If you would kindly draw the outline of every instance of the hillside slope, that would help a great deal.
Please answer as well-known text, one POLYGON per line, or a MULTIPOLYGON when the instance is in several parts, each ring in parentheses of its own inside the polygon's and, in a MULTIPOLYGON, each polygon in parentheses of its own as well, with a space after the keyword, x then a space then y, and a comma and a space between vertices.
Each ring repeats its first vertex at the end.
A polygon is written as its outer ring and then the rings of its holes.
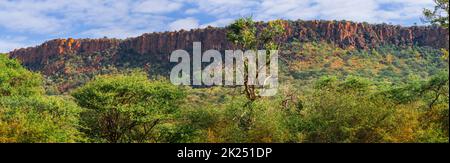
MULTIPOLYGON (((192 41, 201 41, 204 49, 219 49, 217 50, 231 49, 231 45, 226 38, 226 30, 222 28, 207 28, 188 31, 183 31, 145 34, 141 36, 124 40, 112 39, 57 39, 46 42, 36 47, 24 48, 10 52, 11 56, 20 60, 26 65, 34 67, 41 67, 49 58, 66 54, 71 53, 81 54, 85 53, 100 52, 112 48, 116 48, 120 50, 134 52, 143 55, 150 55, 157 58, 166 58, 173 50, 184 49, 188 50, 192 48, 192 41)), ((428 46, 436 48, 449 48, 449 35, 447 30, 437 27, 428 26, 426 27, 405 27, 388 25, 384 24, 372 25, 364 23, 356 23, 345 21, 287 21, 285 41, 291 41, 296 39, 302 42, 316 41, 317 42, 324 41, 335 44, 342 48, 351 47, 362 49, 366 49, 385 45, 408 46, 428 46)))
MULTIPOLYGON (((423 77, 433 74, 435 70, 445 64, 440 59, 440 48, 449 49, 449 35, 447 30, 435 26, 405 27, 382 24, 373 25, 365 23, 357 23, 345 21, 286 21, 286 34, 283 39, 285 43, 282 56, 287 61, 283 64, 288 65, 285 73, 302 80, 316 77, 321 75, 334 74, 350 75, 354 74, 371 77, 379 75, 389 75, 393 78, 406 77, 410 74, 416 73, 423 77)), ((171 52, 178 49, 192 50, 192 42, 197 41, 202 42, 202 48, 222 50, 234 48, 226 38, 226 30, 222 28, 209 28, 195 30, 144 34, 138 37, 123 40, 117 39, 57 39, 48 41, 39 46, 19 49, 9 52, 10 57, 19 59, 26 68, 43 73, 51 83, 57 83, 58 90, 64 92, 81 84, 98 74, 110 73, 135 68, 143 69, 153 76, 167 76, 171 67, 168 59, 171 52)))

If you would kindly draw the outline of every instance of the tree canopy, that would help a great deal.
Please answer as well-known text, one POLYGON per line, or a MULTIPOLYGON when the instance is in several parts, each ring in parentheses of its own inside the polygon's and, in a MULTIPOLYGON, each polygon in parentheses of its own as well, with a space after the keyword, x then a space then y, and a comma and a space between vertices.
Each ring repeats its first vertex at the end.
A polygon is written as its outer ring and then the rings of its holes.
POLYGON ((157 142, 161 141, 157 131, 155 132, 161 124, 165 123, 170 119, 172 114, 178 111, 178 106, 185 95, 177 87, 169 83, 160 81, 148 81, 146 73, 133 73, 129 75, 110 75, 100 76, 73 92, 72 95, 80 106, 86 109, 82 117, 82 122, 89 129, 85 130, 89 137, 101 142, 111 142, 115 143, 120 142, 157 142))
POLYGON ((78 122, 81 109, 73 102, 66 98, 44 95, 43 78, 39 74, 31 72, 23 68, 18 61, 9 58, 5 55, 0 55, 0 142, 84 142, 82 134, 79 130, 79 126, 78 122))
POLYGON ((433 24, 436 24, 448 29, 449 25, 449 0, 434 0, 435 4, 435 7, 432 9, 424 9, 423 14, 424 12, 425 17, 427 22, 429 22, 433 24))

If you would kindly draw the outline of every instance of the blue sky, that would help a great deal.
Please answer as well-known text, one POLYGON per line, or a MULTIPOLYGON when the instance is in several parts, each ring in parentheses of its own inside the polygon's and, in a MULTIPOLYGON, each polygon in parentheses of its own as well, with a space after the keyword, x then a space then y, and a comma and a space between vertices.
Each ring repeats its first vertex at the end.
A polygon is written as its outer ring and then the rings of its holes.
POLYGON ((17 48, 37 45, 54 38, 93 38, 108 37, 121 38, 134 37, 144 33, 185 29, 201 28, 209 25, 214 26, 225 26, 233 20, 243 16, 252 16, 257 20, 289 19, 294 20, 300 19, 307 20, 319 19, 328 20, 350 20, 359 22, 380 23, 387 23, 403 25, 424 24, 420 21, 422 8, 429 8, 433 6, 433 0, 0 0, 0 52, 7 52, 17 48))

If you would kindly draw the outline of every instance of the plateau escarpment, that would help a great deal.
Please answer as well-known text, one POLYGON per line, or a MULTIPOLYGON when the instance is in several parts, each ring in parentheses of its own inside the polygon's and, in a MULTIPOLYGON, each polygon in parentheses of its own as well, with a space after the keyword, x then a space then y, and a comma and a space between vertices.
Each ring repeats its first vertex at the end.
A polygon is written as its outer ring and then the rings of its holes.
MULTIPOLYGON (((192 49, 192 43, 196 41, 202 42, 202 49, 210 49, 223 50, 232 48, 232 44, 226 40, 226 29, 222 28, 217 28, 210 27, 203 29, 198 29, 187 31, 183 30, 174 32, 165 32, 144 34, 138 37, 123 40, 115 39, 57 39, 48 41, 39 46, 19 49, 13 51, 8 54, 12 57, 19 59, 24 65, 34 70, 40 70, 46 66, 51 58, 63 57, 70 54, 75 55, 82 55, 109 50, 120 53, 131 53, 128 55, 144 55, 151 59, 162 60, 167 60, 170 53, 175 50, 182 49, 188 50, 192 49)), ((434 26, 421 26, 405 27, 382 24, 378 24, 374 25, 365 23, 357 23, 346 21, 286 21, 286 35, 283 41, 288 42, 295 40, 302 42, 328 42, 343 48, 347 48, 368 49, 384 45, 407 46, 427 46, 435 48, 449 48, 449 32, 442 28, 434 26)), ((52 70, 46 69, 45 74, 53 74, 52 70)))

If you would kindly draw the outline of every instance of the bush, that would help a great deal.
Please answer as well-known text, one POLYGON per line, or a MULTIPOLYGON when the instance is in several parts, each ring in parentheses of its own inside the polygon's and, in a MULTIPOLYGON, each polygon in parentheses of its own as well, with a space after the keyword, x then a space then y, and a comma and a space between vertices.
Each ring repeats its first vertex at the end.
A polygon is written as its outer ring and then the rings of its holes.
POLYGON ((179 104, 184 95, 177 87, 165 82, 159 81, 150 82, 145 73, 133 73, 130 75, 112 75, 100 76, 73 92, 72 95, 81 107, 85 108, 85 112, 82 115, 82 122, 88 129, 83 130, 93 141, 100 142, 110 142, 114 143, 123 142, 160 142, 165 139, 158 130, 161 130, 168 125, 171 121, 173 114, 178 111, 179 104))
POLYGON ((45 92, 43 86, 42 88, 43 80, 42 76, 36 73, 31 72, 22 67, 18 61, 13 59, 9 59, 7 55, 0 55, 0 96, 23 96, 28 97, 37 95, 41 95, 45 92))
POLYGON ((79 127, 79 114, 81 110, 76 104, 68 100, 58 97, 34 97, 30 98, 20 97, 15 97, 13 98, 0 98, 0 142, 10 142, 33 143, 56 142, 63 142, 67 143, 74 142, 84 142, 83 134, 78 131, 79 127))
POLYGON ((368 89, 371 83, 362 79, 352 78, 342 82, 332 78, 325 78, 319 82, 313 95, 308 97, 308 101, 299 130, 306 136, 305 141, 310 142, 365 142, 415 142, 422 139, 427 141, 446 140, 436 134, 442 133, 441 131, 432 129, 431 127, 424 127, 425 121, 421 118, 427 113, 420 110, 420 101, 404 104, 399 104, 386 96, 379 95, 375 89, 368 89))
POLYGON ((0 142, 80 142, 84 141, 83 136, 78 130, 80 127, 78 121, 80 109, 77 105, 70 100, 65 98, 52 96, 45 96, 42 78, 39 74, 30 72, 25 69, 15 60, 9 59, 4 55, 0 55, 0 142))

